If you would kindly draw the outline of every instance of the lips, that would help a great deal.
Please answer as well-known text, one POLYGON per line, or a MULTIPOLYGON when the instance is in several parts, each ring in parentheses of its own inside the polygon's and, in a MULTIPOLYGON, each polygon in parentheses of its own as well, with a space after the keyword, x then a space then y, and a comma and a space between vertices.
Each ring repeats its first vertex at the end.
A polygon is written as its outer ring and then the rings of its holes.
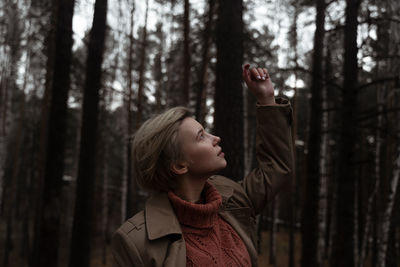
POLYGON ((225 155, 222 151, 222 148, 217 155, 218 156, 223 157, 225 155))

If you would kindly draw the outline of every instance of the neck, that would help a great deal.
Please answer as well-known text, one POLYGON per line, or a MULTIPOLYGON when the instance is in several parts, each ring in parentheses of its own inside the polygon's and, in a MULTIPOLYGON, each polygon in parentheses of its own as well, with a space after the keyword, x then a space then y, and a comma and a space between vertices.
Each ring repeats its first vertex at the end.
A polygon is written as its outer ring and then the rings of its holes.
POLYGON ((179 197, 182 199, 187 201, 193 203, 199 202, 201 199, 201 195, 204 188, 204 186, 209 177, 202 177, 204 178, 185 176, 180 176, 182 177, 177 177, 178 183, 178 185, 173 192, 179 197))

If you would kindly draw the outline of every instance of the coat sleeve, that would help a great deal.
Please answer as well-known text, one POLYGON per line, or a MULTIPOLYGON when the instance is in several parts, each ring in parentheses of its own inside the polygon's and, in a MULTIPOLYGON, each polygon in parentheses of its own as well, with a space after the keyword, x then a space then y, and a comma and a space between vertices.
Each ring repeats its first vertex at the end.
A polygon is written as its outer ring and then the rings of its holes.
POLYGON ((258 163, 258 167, 251 171, 251 173, 243 180, 242 185, 253 207, 255 214, 260 213, 267 202, 271 200, 278 191, 291 179, 293 170, 293 144, 291 132, 292 116, 292 110, 288 100, 277 98, 276 101, 278 105, 274 106, 257 106, 257 126, 256 149, 256 155, 258 163))
POLYGON ((134 243, 124 231, 120 228, 113 234, 111 242, 111 248, 114 259, 113 267, 121 267, 144 266, 138 250, 134 243))

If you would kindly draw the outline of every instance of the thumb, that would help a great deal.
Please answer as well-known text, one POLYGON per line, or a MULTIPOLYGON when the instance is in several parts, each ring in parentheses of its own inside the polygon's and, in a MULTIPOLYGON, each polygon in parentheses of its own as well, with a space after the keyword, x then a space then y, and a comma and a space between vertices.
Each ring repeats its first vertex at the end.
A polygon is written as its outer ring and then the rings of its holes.
POLYGON ((243 67, 243 73, 242 71, 243 80, 247 83, 251 81, 249 74, 249 70, 250 64, 244 64, 243 67))

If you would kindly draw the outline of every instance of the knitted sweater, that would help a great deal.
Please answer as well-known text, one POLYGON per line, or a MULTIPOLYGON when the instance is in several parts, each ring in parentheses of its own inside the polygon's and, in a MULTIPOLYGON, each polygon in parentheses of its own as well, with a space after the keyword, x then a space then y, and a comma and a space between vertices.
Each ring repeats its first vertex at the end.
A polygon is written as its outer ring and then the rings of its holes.
POLYGON ((181 199, 172 192, 169 192, 168 195, 181 226, 186 245, 186 254, 187 266, 251 266, 250 258, 246 248, 243 242, 234 229, 218 215, 219 208, 222 202, 222 198, 215 188, 210 184, 206 182, 203 192, 204 204, 194 204, 181 199))

